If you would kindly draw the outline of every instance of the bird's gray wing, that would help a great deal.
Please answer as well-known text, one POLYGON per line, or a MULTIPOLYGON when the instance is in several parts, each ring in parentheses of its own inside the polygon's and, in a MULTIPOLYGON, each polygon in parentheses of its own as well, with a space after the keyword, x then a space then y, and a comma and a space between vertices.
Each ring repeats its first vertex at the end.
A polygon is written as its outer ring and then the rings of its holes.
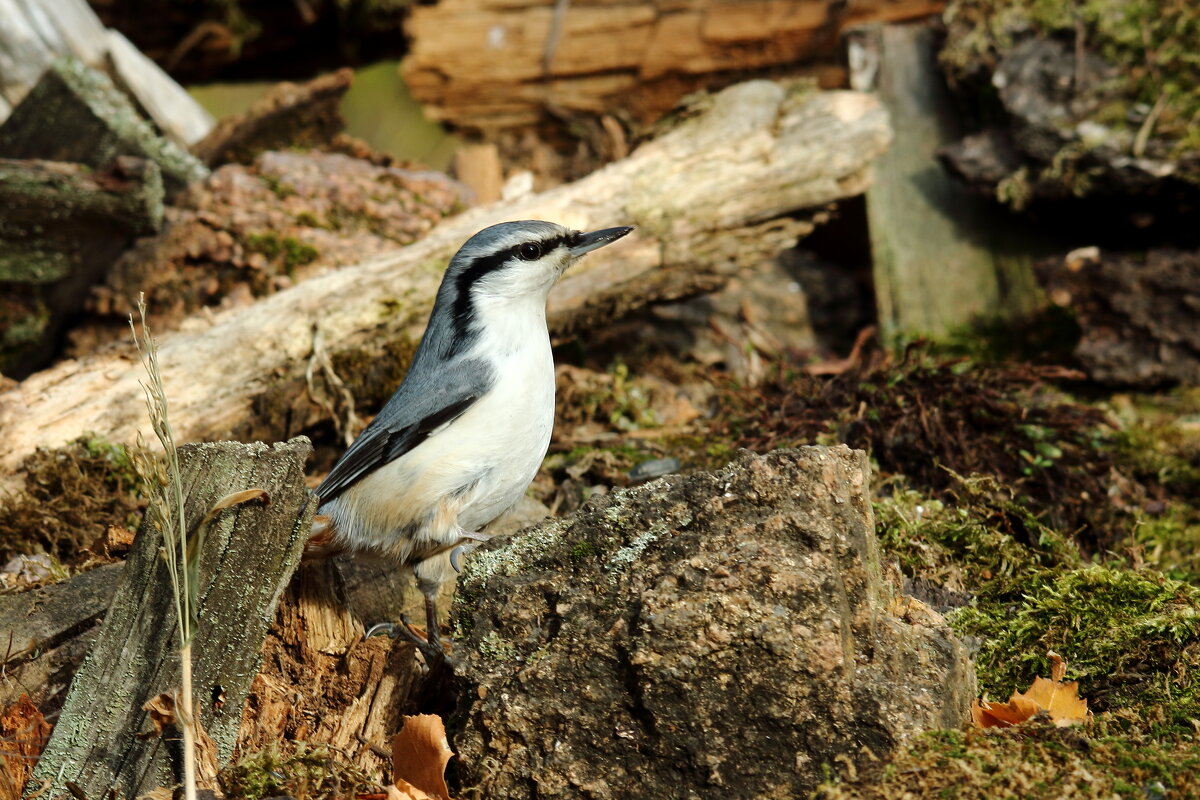
POLYGON ((458 417, 483 395, 492 383, 492 370, 486 362, 474 359, 448 365, 430 379, 415 381, 411 373, 381 411, 337 462, 315 491, 323 504, 334 498, 362 477, 408 452, 420 444, 438 427, 458 417))

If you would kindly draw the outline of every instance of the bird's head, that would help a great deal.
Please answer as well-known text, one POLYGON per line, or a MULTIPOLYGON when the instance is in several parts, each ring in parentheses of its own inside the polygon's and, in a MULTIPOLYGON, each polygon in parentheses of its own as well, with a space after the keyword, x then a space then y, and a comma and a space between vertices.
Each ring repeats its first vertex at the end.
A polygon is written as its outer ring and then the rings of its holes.
POLYGON ((461 340, 471 336, 472 330, 491 315, 518 313, 521 308, 544 310, 549 291, 567 268, 582 255, 617 240, 631 231, 632 227, 618 227, 584 233, 550 222, 527 220, 502 223, 488 227, 471 237, 451 260, 438 295, 438 304, 451 314, 456 338, 461 340))

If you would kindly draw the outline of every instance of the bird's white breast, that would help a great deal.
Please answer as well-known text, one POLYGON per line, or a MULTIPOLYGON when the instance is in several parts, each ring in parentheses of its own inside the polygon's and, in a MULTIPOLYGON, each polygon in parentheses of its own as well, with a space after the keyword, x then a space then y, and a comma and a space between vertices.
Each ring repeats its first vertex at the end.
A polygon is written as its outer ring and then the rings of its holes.
POLYGON ((470 352, 494 365, 495 382, 489 390, 458 417, 435 430, 422 444, 360 480, 337 499, 333 512, 342 538, 355 550, 371 550, 409 564, 432 544, 449 545, 457 542, 462 531, 477 531, 520 500, 539 468, 550 441, 554 414, 554 374, 553 361, 543 313, 514 315, 496 321, 470 352))

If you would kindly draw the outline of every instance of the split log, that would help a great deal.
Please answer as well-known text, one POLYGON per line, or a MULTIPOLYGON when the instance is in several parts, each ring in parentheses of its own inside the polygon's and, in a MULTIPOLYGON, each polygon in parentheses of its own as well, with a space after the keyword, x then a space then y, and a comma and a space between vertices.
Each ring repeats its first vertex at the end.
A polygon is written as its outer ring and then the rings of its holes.
MULTIPOLYGON (((874 98, 854 92, 796 92, 775 83, 760 81, 733 86, 711 99, 711 108, 629 156, 574 184, 471 211, 441 223, 425 239, 389 255, 318 277, 244 308, 223 312, 162 339, 160 357, 178 439, 262 438, 269 431, 295 431, 331 417, 330 402, 321 398, 327 362, 341 363, 343 371, 374 375, 421 335, 447 259, 473 232, 502 220, 543 217, 583 230, 631 223, 639 229, 616 246, 595 252, 576 265, 550 296, 549 322, 557 336, 581 331, 650 302, 715 289, 743 265, 775 255, 811 229, 812 221, 795 215, 862 192, 869 183, 869 164, 886 146, 890 135, 885 115, 874 98), (312 390, 323 402, 313 402, 305 376, 312 364, 312 390)), ((0 469, 12 474, 37 446, 55 446, 83 431, 101 431, 112 441, 132 441, 145 423, 140 403, 140 369, 130 355, 109 353, 67 362, 35 375, 0 396, 0 469)))
MULTIPOLYGON (((252 679, 258 672, 262 643, 277 602, 298 561, 309 528, 313 506, 304 483, 304 463, 312 448, 305 439, 275 445, 223 443, 187 446, 180 449, 188 528, 193 529, 221 497, 233 491, 259 486, 268 492, 269 504, 248 504, 225 511, 209 525, 200 556, 199 626, 193 642, 194 681, 199 717, 222 759, 230 758, 252 679)), ((49 784, 39 797, 60 797, 69 781, 90 797, 104 797, 113 786, 124 796, 135 796, 154 787, 177 783, 168 753, 173 743, 136 738, 151 727, 142 704, 162 692, 173 692, 179 684, 178 643, 170 581, 158 555, 161 542, 151 523, 155 516, 152 507, 135 540, 118 589, 91 654, 76 675, 56 727, 31 779, 30 792, 49 784)))
POLYGON ((54 62, 0 127, 0 157, 19 159, 41 159, 81 163, 96 168, 104 168, 119 156, 133 156, 154 161, 161 170, 164 187, 168 198, 188 184, 208 175, 207 168, 177 144, 158 135, 148 123, 141 119, 132 105, 107 76, 76 59, 65 57, 54 62))
POLYGON ((44 365, 54 356, 58 335, 66 320, 79 312, 92 285, 98 282, 135 237, 157 231, 163 219, 163 187, 159 169, 152 161, 120 156, 108 171, 97 173, 80 164, 0 159, 0 292, 5 296, 0 321, 0 372, 19 378, 44 365))
POLYGON ((86 0, 41 0, 31 3, 14 0, 0 0, 0 123, 36 84, 44 71, 60 56, 72 56, 88 66, 109 70, 114 77, 163 132, 185 145, 201 139, 214 124, 213 118, 181 87, 118 32, 106 29, 86 0))
POLYGON ((996 204, 974 194, 944 171, 935 153, 940 145, 958 138, 958 114, 936 63, 933 31, 926 25, 891 25, 857 30, 850 45, 862 55, 850 60, 864 66, 851 80, 877 77, 880 96, 893 121, 897 137, 877 166, 880 178, 866 194, 879 322, 885 335, 941 334, 980 315, 1013 316, 1029 311, 1039 299, 1029 251, 1022 248, 1029 240, 996 204))
POLYGON ((719 0, 666 4, 644 0, 616 0, 612 2, 521 0, 442 0, 434 4, 414 4, 406 29, 413 45, 401 68, 407 85, 432 118, 462 126, 482 129, 534 124, 546 112, 631 113, 642 119, 656 119, 683 95, 714 84, 714 73, 745 74, 747 70, 786 66, 832 54, 844 27, 871 21, 895 21, 922 17, 942 10, 942 0, 867 0, 850 4, 826 0, 759 0, 733 3, 719 0))

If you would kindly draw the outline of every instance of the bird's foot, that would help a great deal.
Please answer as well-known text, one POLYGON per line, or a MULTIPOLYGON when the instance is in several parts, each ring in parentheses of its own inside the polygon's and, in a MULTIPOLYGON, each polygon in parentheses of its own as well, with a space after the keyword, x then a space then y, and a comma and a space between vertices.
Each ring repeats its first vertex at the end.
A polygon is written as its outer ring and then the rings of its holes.
POLYGON ((400 623, 378 623, 370 627, 366 632, 366 638, 378 635, 384 635, 394 638, 401 637, 415 645, 425 658, 427 664, 432 665, 438 662, 452 663, 442 644, 440 635, 436 629, 428 630, 426 636, 421 636, 405 616, 401 615, 400 623))
POLYGON ((477 548, 483 543, 491 539, 493 535, 475 532, 469 532, 463 531, 458 542, 450 552, 450 563, 456 573, 461 573, 460 559, 464 554, 468 554, 477 548))

